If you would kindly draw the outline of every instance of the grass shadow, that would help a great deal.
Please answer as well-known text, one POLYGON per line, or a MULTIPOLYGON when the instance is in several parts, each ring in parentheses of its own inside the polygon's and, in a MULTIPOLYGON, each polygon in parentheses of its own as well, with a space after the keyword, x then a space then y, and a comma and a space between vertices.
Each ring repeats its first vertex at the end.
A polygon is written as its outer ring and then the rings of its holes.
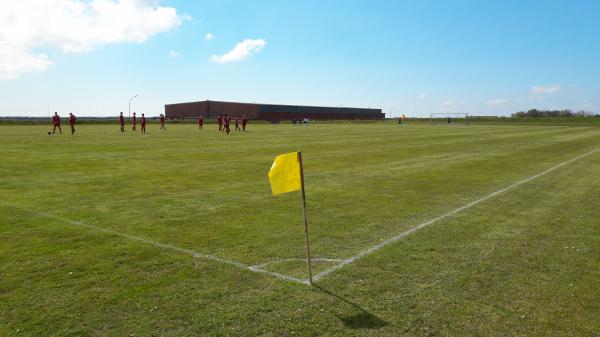
POLYGON ((389 324, 388 322, 376 316, 357 304, 318 285, 314 285, 314 287, 327 294, 345 303, 358 310, 359 312, 355 314, 344 316, 340 316, 336 315, 344 324, 346 326, 352 329, 378 329, 385 326, 389 324))

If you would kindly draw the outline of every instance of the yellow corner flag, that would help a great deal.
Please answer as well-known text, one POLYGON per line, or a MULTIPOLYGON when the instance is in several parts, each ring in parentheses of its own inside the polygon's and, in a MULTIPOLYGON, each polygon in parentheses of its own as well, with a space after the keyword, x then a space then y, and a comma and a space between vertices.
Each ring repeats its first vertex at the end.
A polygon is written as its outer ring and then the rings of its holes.
POLYGON ((299 160, 297 151, 278 155, 275 159, 271 168, 268 174, 273 195, 275 195, 295 191, 301 189, 300 166, 299 160))
POLYGON ((301 190, 304 219, 304 223, 307 257, 308 277, 308 284, 313 285, 310 247, 309 230, 307 217, 306 200, 304 184, 304 179, 302 159, 302 155, 300 151, 278 155, 275 159, 271 168, 268 174, 272 190, 272 194, 275 195, 294 191, 301 190))

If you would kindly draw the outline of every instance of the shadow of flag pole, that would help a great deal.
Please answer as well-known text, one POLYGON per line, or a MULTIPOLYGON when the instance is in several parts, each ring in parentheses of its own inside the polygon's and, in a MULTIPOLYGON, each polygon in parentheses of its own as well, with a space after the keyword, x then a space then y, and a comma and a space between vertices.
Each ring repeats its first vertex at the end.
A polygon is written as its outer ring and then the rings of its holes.
POLYGON ((306 203, 305 189, 302 158, 301 151, 279 154, 275 159, 268 175, 273 195, 277 195, 294 191, 301 190, 304 220, 305 237, 307 254, 308 280, 309 285, 313 284, 310 248, 310 242, 306 203))
POLYGON ((301 151, 297 151, 297 157, 298 159, 300 176, 301 192, 303 209, 304 221, 305 239, 306 243, 307 261, 308 275, 309 285, 313 285, 312 274, 312 269, 310 247, 310 240, 308 223, 307 216, 306 200, 305 191, 302 156, 301 151))

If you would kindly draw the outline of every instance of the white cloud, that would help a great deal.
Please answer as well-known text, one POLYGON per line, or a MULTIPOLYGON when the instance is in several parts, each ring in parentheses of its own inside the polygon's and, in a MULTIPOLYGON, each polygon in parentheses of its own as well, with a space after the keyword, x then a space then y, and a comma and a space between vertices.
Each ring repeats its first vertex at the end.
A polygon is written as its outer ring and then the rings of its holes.
POLYGON ((99 45, 129 42, 141 43, 158 33, 167 31, 179 25, 182 20, 175 8, 152 5, 154 1, 144 0, 94 0, 90 1, 76 0, 7 0, 0 3, 0 78, 8 79, 17 77, 21 74, 28 72, 47 69, 53 61, 39 51, 57 48, 66 53, 88 53, 99 45))
POLYGON ((245 39, 244 41, 237 43, 235 47, 230 51, 222 55, 213 55, 210 60, 215 63, 220 63, 220 64, 240 61, 248 57, 253 54, 259 53, 266 44, 265 40, 261 39, 245 39))
POLYGON ((425 93, 421 93, 418 97, 419 100, 421 100, 425 99, 426 95, 425 93))
POLYGON ((26 53, 16 48, 10 48, 10 46, 0 46, 0 79, 15 79, 22 73, 45 70, 54 63, 44 54, 40 54, 26 53))
POLYGON ((533 86, 530 91, 532 95, 553 94, 559 92, 562 88, 558 85, 552 85, 548 86, 533 86))
POLYGON ((211 33, 210 32, 205 35, 205 40, 211 40, 215 39, 215 36, 211 33))
POLYGON ((496 98, 498 99, 493 99, 488 101, 487 104, 490 106, 497 106, 502 105, 508 102, 508 100, 503 98, 496 98))
POLYGON ((182 53, 173 50, 172 49, 169 53, 169 58, 177 58, 182 55, 180 54, 182 53))

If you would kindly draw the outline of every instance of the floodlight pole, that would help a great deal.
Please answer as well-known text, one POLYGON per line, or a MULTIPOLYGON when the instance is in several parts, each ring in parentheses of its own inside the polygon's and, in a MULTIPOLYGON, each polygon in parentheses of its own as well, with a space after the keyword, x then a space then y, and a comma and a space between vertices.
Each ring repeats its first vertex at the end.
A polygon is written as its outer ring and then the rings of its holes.
POLYGON ((131 118, 131 103, 134 98, 138 96, 137 94, 133 96, 132 96, 129 101, 129 118, 131 118))
POLYGON ((310 245, 309 230, 307 218, 307 213, 305 192, 305 188, 303 171, 303 167, 301 151, 297 151, 297 156, 299 164, 300 175, 301 189, 302 200, 303 206, 304 224, 306 245, 307 259, 307 264, 309 279, 309 285, 313 285, 311 260, 310 245))

